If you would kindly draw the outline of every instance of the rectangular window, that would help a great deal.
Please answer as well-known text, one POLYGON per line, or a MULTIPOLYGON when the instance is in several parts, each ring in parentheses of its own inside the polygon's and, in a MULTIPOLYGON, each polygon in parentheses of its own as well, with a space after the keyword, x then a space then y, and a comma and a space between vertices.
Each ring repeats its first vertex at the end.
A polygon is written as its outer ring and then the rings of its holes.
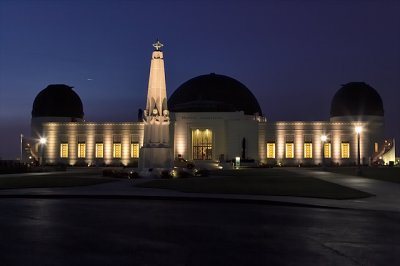
POLYGON ((331 143, 324 143, 324 158, 331 158, 331 143))
POLYGON ((304 143, 304 158, 312 158, 312 143, 304 143))
POLYGON ((114 143, 113 146, 113 157, 116 158, 121 158, 122 150, 121 152, 122 148, 121 143, 114 143))
POLYGON ((131 153, 131 158, 139 158, 139 143, 131 143, 131 150, 130 155, 131 153))
POLYGON ((60 146, 60 158, 68 158, 68 143, 61 143, 60 146))
POLYGON ((305 134, 304 137, 304 143, 312 143, 313 139, 313 135, 309 134, 305 134))
POLYGON ((98 143, 103 143, 103 135, 101 135, 97 134, 96 136, 95 134, 95 142, 98 143))
POLYGON ((294 158, 294 143, 286 143, 285 151, 286 157, 287 158, 294 158))
POLYGON ((192 130, 192 149, 193 159, 196 160, 212 160, 212 151, 213 149, 212 144, 213 134, 212 130, 208 129, 194 129, 196 130, 192 130))
POLYGON ((78 143, 78 158, 85 158, 86 156, 86 144, 84 143, 78 143))
POLYGON ((120 135, 113 135, 113 142, 116 143, 121 143, 122 136, 120 135))
POLYGON ((377 153, 379 149, 378 143, 376 141, 374 144, 374 152, 377 153))
POLYGON ((289 143, 293 143, 294 141, 294 135, 290 134, 291 135, 286 135, 285 138, 285 142, 289 143))
POLYGON ((275 158, 275 143, 267 143, 267 158, 275 158))
POLYGON ((104 147, 103 143, 96 143, 95 148, 95 157, 98 158, 103 158, 104 154, 104 147))
POLYGON ((347 142, 342 142, 341 145, 341 158, 350 158, 350 144, 347 142))

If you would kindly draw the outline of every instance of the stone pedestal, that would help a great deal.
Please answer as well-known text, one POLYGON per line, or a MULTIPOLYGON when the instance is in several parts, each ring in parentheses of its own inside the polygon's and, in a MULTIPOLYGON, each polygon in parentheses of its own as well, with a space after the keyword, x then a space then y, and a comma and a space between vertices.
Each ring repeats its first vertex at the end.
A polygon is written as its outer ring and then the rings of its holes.
POLYGON ((172 151, 170 147, 142 147, 140 151, 141 157, 140 155, 139 166, 140 169, 157 168, 171 168, 173 163, 172 156, 172 151))

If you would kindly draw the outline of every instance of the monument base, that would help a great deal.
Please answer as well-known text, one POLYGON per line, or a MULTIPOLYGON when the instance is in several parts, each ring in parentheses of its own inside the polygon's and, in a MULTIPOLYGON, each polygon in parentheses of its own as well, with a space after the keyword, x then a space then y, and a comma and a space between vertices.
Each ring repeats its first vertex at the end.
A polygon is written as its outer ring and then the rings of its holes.
POLYGON ((162 172, 172 169, 173 165, 172 155, 172 151, 170 147, 142 147, 140 151, 139 166, 138 164, 139 175, 143 177, 161 177, 162 172))

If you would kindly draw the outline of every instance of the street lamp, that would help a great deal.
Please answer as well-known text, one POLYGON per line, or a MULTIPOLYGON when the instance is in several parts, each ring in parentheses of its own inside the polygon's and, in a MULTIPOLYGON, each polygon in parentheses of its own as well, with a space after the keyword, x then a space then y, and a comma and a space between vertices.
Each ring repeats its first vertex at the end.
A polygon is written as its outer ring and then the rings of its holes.
POLYGON ((325 170, 326 170, 325 165, 325 156, 324 152, 325 146, 325 142, 327 141, 327 137, 326 135, 322 135, 321 138, 322 146, 321 150, 322 162, 322 169, 325 170))
POLYGON ((44 146, 46 145, 47 141, 47 139, 43 137, 41 137, 39 141, 40 145, 40 165, 43 166, 44 160, 43 161, 44 153, 44 146))
POLYGON ((24 135, 22 134, 20 134, 20 163, 24 162, 23 161, 23 157, 22 159, 23 155, 23 141, 24 135))
POLYGON ((357 170, 357 174, 360 175, 361 175, 361 166, 360 149, 360 136, 362 131, 362 127, 360 126, 356 126, 355 129, 355 131, 357 135, 357 166, 358 166, 357 170))

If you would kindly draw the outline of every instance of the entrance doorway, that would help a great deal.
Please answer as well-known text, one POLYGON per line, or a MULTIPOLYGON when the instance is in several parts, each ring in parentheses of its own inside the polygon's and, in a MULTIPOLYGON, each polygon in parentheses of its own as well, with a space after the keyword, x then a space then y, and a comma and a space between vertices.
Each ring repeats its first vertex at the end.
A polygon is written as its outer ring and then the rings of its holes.
POLYGON ((193 129, 192 132, 192 152, 193 160, 212 160, 212 149, 213 151, 212 142, 213 134, 211 130, 209 129, 193 129))

